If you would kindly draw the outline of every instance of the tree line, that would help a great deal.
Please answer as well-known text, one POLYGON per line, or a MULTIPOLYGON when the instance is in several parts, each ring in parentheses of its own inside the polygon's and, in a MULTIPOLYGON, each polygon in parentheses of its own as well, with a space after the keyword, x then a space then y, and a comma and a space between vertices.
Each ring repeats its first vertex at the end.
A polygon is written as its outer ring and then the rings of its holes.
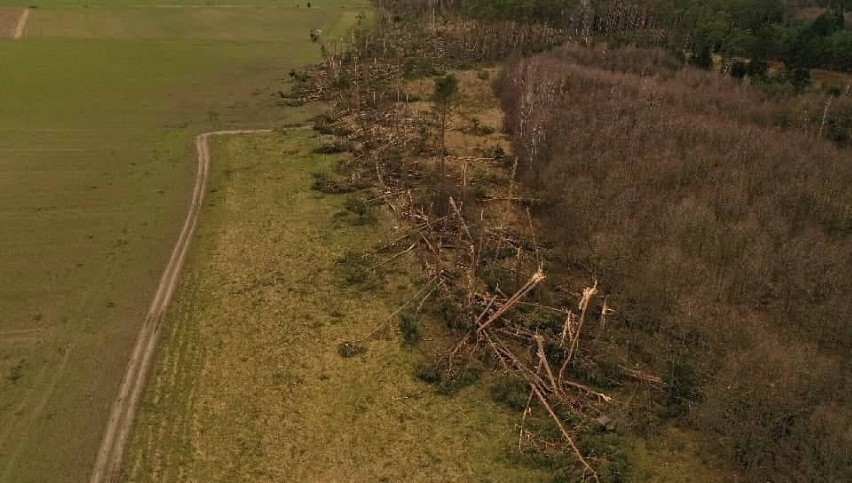
POLYGON ((749 76, 761 83, 788 82, 801 89, 810 83, 810 70, 816 68, 852 71, 852 29, 845 20, 852 9, 852 0, 822 0, 824 11, 815 20, 796 19, 795 11, 782 0, 460 0, 386 0, 397 11, 420 13, 450 10, 480 20, 540 23, 561 29, 575 40, 589 40, 593 35, 617 43, 636 43, 667 48, 692 57, 694 64, 704 68, 713 67, 715 55, 722 58, 724 68, 736 77, 749 76), (769 76, 768 65, 772 61, 783 62, 783 75, 769 76))

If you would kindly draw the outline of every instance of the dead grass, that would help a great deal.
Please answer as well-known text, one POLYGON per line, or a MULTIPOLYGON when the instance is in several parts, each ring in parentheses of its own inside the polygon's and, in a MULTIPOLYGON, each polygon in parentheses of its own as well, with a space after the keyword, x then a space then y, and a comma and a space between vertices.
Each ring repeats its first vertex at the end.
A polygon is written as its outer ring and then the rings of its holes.
POLYGON ((335 158, 310 153, 317 141, 313 132, 298 130, 286 135, 258 135, 218 141, 213 150, 214 178, 198 244, 170 316, 159 358, 133 438, 126 471, 128 481, 545 481, 545 473, 513 465, 504 458, 514 443, 516 417, 486 400, 487 384, 477 384, 448 399, 414 377, 414 368, 427 357, 422 352, 445 336, 433 325, 423 325, 424 344, 415 349, 404 346, 400 337, 392 332, 366 343, 367 352, 346 359, 337 353, 342 342, 364 336, 392 314, 402 300, 419 290, 421 284, 409 274, 413 263, 405 257, 383 267, 387 283, 370 292, 354 287, 341 287, 336 261, 347 251, 364 251, 380 243, 388 221, 380 215, 380 227, 335 223, 334 214, 343 208, 347 196, 325 195, 310 189, 313 171, 330 168, 335 158))
POLYGON ((819 69, 815 69, 811 72, 813 81, 815 85, 824 87, 833 86, 843 89, 852 84, 852 74, 838 71, 819 69))
MULTIPOLYGON (((498 177, 505 177, 505 171, 494 168, 491 163, 473 160, 482 157, 487 150, 500 146, 508 154, 511 150, 511 143, 503 133, 503 112, 493 93, 491 80, 498 72, 498 68, 454 70, 447 73, 456 76, 459 82, 459 100, 452 110, 446 135, 446 144, 450 158, 447 163, 460 178, 466 170, 469 178, 484 179, 498 177), (473 132, 470 128, 474 123, 484 130, 478 133, 473 132), (456 158, 465 158, 470 159, 465 167, 465 161, 456 158), (480 73, 487 72, 487 77, 480 73)), ((408 103, 408 109, 422 117, 434 116, 433 104, 430 100, 434 87, 435 77, 413 79, 405 83, 403 91, 407 94, 409 99, 418 99, 408 103)))

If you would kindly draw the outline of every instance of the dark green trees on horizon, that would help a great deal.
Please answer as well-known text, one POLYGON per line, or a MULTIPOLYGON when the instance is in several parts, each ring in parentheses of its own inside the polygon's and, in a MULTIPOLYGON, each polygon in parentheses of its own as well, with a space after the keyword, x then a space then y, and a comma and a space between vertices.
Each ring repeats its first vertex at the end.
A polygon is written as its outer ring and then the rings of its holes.
POLYGON ((846 14, 852 11, 852 0, 815 0, 811 5, 826 9, 819 17, 810 21, 796 18, 795 9, 783 0, 592 0, 586 3, 591 11, 585 12, 582 0, 459 0, 445 4, 474 18, 528 22, 538 22, 565 28, 576 28, 579 22, 591 22, 598 34, 615 41, 641 41, 634 32, 621 39, 606 26, 612 18, 624 18, 621 14, 643 9, 653 21, 645 26, 649 34, 645 42, 689 52, 698 57, 693 63, 706 67, 707 60, 715 54, 723 58, 756 64, 743 75, 765 74, 761 66, 768 61, 782 61, 785 67, 784 75, 774 79, 762 77, 761 81, 799 81, 810 76, 803 72, 818 67, 852 72, 852 29, 844 19, 846 14))

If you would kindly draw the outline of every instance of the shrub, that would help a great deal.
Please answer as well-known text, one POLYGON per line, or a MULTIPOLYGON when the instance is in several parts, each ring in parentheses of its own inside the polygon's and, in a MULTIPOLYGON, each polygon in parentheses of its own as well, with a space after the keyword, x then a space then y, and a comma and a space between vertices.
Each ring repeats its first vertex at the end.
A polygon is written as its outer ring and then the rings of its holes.
POLYGON ((621 372, 617 365, 602 357, 593 360, 587 357, 576 357, 572 364, 572 375, 576 376, 579 380, 587 384, 603 388, 617 386, 621 375, 621 372))
POLYGON ((498 144, 496 144, 491 147, 483 151, 483 157, 494 158, 495 162, 499 165, 506 168, 510 168, 512 163, 502 146, 498 144))
POLYGON ((303 83, 307 82, 310 78, 308 74, 302 71, 298 71, 292 68, 289 74, 290 78, 295 82, 299 83, 303 83))
POLYGON ((451 329, 464 330, 468 328, 471 322, 469 317, 464 308, 463 300, 464 294, 455 293, 443 296, 432 306, 438 317, 445 322, 446 326, 451 329))
POLYGON ((468 190, 469 196, 475 199, 483 199, 487 198, 489 194, 488 189, 486 184, 480 183, 471 183, 468 190))
POLYGON ((341 180, 326 172, 313 173, 314 180, 311 186, 312 189, 326 194, 341 194, 350 193, 358 190, 358 188, 351 183, 341 180))
POLYGON ((365 346, 352 342, 347 341, 342 343, 338 347, 338 353, 341 357, 348 358, 355 357, 364 353, 367 352, 367 348, 365 346))
POLYGON ((700 385, 704 382, 699 376, 696 368, 691 358, 683 357, 679 357, 676 359, 668 362, 669 369, 665 378, 668 410, 671 415, 676 415, 684 413, 688 408, 690 403, 699 401, 701 394, 699 390, 700 385))
POLYGON ((17 384, 18 380, 22 378, 24 371, 24 365, 26 361, 25 359, 21 359, 19 362, 10 368, 8 374, 6 375, 6 379, 13 384, 17 384))
POLYGON ((375 223, 377 219, 369 203, 360 198, 352 197, 346 199, 344 207, 348 212, 355 215, 355 217, 352 221, 352 225, 359 226, 366 225, 375 223))
POLYGON ((402 66, 403 72, 403 77, 407 79, 413 79, 443 75, 445 74, 445 70, 435 64, 431 59, 421 58, 415 56, 411 56, 406 58, 402 66))
POLYGON ((495 131, 495 129, 489 126, 482 124, 478 118, 473 118, 469 120, 469 125, 462 130, 466 134, 478 136, 485 136, 493 134, 495 131))
POLYGON ((481 277, 484 283, 493 291, 498 289, 508 295, 512 295, 521 287, 517 276, 514 271, 495 264, 492 264, 482 271, 481 277))
POLYGON ((441 394, 446 395, 453 395, 462 389, 475 383, 479 378, 481 374, 481 370, 468 364, 460 367, 450 366, 441 362, 419 364, 415 370, 415 376, 425 382, 435 386, 437 391, 441 394))
POLYGON ((600 460, 597 471, 601 481, 619 483, 631 481, 631 464, 625 440, 614 434, 609 434, 587 431, 577 440, 577 444, 582 453, 589 458, 600 460))
POLYGON ((535 310, 526 317, 526 325, 531 330, 540 330, 558 334, 562 332, 566 318, 565 314, 560 313, 550 310, 542 309, 544 310, 535 310))
POLYGON ((343 276, 343 280, 345 284, 350 286, 357 285, 363 285, 367 283, 369 278, 368 270, 369 266, 367 258, 362 254, 352 251, 348 251, 338 260, 338 264, 343 276))
POLYGON ((348 73, 344 72, 339 74, 332 84, 333 87, 338 90, 344 90, 349 89, 352 85, 352 80, 348 73))
POLYGON ((503 375, 493 383, 490 389, 491 398, 496 402, 504 405, 516 411, 523 411, 526 407, 527 402, 529 398, 530 388, 529 384, 520 377, 512 375, 503 375))
POLYGON ((399 328, 403 336, 403 340, 406 345, 416 345, 422 338, 422 333, 420 325, 415 314, 407 311, 401 313, 399 319, 399 328))
POLYGON ((334 141, 325 142, 319 146, 313 149, 313 152, 317 154, 336 154, 353 150, 352 149, 352 144, 336 140, 334 141))
POLYGON ((318 132, 324 135, 327 135, 343 137, 350 135, 351 131, 342 126, 337 124, 331 116, 327 114, 321 114, 314 118, 313 123, 313 129, 318 132))

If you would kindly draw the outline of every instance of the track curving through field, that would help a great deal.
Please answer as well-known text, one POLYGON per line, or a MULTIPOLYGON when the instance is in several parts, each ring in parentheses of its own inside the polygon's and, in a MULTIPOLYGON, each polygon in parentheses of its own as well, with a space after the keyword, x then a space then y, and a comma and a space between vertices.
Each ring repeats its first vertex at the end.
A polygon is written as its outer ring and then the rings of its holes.
POLYGON ((89 483, 101 483, 118 481, 125 448, 152 361, 161 325, 176 287, 192 239, 197 226, 209 175, 210 157, 209 141, 212 136, 263 133, 270 133, 272 129, 255 129, 253 130, 225 130, 208 132, 198 135, 195 140, 197 159, 196 177, 191 202, 183 227, 161 279, 145 320, 139 334, 118 393, 115 399, 89 483))

